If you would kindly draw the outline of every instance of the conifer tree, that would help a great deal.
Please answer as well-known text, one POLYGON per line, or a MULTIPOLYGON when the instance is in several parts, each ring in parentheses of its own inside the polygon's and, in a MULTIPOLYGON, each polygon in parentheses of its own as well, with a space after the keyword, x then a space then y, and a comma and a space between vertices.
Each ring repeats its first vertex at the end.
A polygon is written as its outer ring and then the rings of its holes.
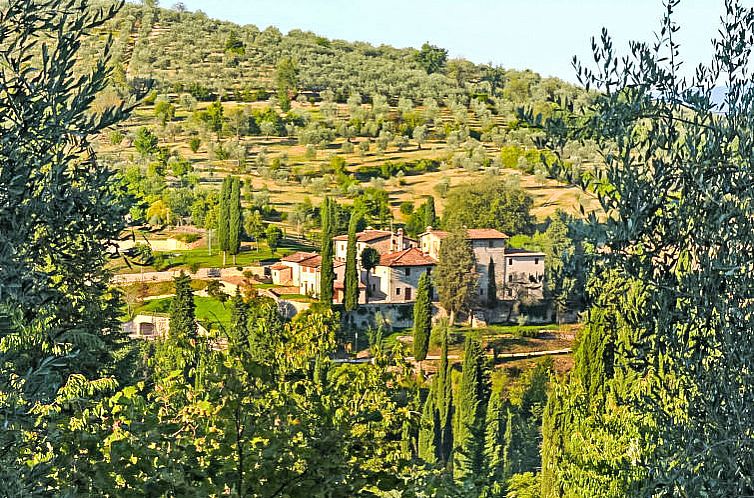
POLYGON ((466 230, 455 230, 442 240, 440 247, 439 262, 435 271, 434 280, 438 290, 441 305, 450 314, 450 325, 454 324, 456 314, 463 309, 468 309, 473 304, 474 292, 477 280, 473 250, 467 239, 466 230))
POLYGON ((439 376, 435 376, 432 381, 428 394, 423 406, 422 411, 418 441, 418 456, 427 463, 433 465, 438 463, 438 456, 440 449, 442 435, 442 431, 437 403, 438 399, 438 388, 440 388, 439 376))
POLYGON ((337 214, 335 204, 329 197, 325 197, 322 203, 321 209, 322 227, 320 290, 319 300, 328 306, 332 306, 333 296, 333 286, 335 278, 333 263, 333 238, 335 234, 337 221, 335 218, 337 214))
POLYGON ((197 349, 198 335, 198 328, 195 316, 195 306, 190 277, 182 271, 174 280, 175 294, 171 301, 169 330, 166 337, 161 338, 158 344, 154 361, 156 379, 166 378, 169 373, 176 370, 182 371, 184 379, 189 383, 193 383, 198 365, 198 353, 197 349))
POLYGON ((233 257, 233 263, 236 264, 236 257, 240 249, 241 233, 243 225, 241 215, 240 179, 231 177, 231 182, 229 195, 228 208, 229 215, 228 224, 228 251, 233 257))
POLYGON ((241 293, 240 288, 237 288, 235 294, 232 299, 230 331, 230 336, 231 342, 240 343, 245 341, 248 337, 249 332, 248 328, 249 304, 245 302, 241 293))
POLYGON ((460 385, 457 416, 455 431, 454 474, 461 479, 469 478, 482 475, 485 469, 485 423, 489 386, 489 381, 483 352, 479 341, 468 335, 465 345, 462 376, 460 385))
POLYGON ((433 228, 436 224, 436 213, 435 206, 434 197, 430 195, 427 199, 423 207, 423 226, 419 229, 423 232, 426 228, 432 226, 433 228))
POLYGON ((432 289, 429 274, 426 272, 420 276, 416 298, 413 308, 413 347, 414 359, 419 362, 424 360, 427 355, 432 324, 432 306, 431 295, 432 289))
POLYGON ((495 271, 495 264, 492 258, 490 258, 487 272, 488 276, 487 295, 487 304, 488 308, 493 309, 497 306, 498 302, 497 291, 497 285, 495 271))
POLYGON ((448 360, 448 329, 443 323, 441 332, 441 361, 440 368, 437 375, 438 383, 438 387, 436 391, 437 400, 436 402, 439 415, 439 430, 440 434, 438 452, 439 459, 446 464, 450 462, 453 449, 453 429, 454 407, 453 390, 451 374, 451 367, 448 360))
POLYGON ((348 236, 344 285, 344 307, 346 312, 354 311, 358 306, 359 290, 360 281, 356 253, 357 249, 356 244, 356 232, 358 223, 361 217, 361 213, 355 210, 351 214, 348 230, 348 236))
POLYGON ((485 456, 486 474, 492 496, 501 496, 505 488, 504 484, 506 477, 504 470, 504 451, 508 417, 507 418, 508 407, 506 402, 503 398, 500 389, 495 389, 492 393, 489 400, 486 417, 485 456))
POLYGON ((228 176, 223 181, 221 189, 218 207, 217 234, 218 244, 221 251, 223 251, 223 267, 226 263, 227 252, 230 248, 230 200, 232 184, 232 179, 228 176))

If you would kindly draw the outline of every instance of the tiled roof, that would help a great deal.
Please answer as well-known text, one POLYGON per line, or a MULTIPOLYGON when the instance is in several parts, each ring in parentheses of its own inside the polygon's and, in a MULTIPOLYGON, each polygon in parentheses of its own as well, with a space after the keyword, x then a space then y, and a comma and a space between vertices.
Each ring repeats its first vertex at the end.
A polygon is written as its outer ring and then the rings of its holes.
POLYGON ((541 252, 531 251, 524 249, 508 248, 504 251, 506 256, 539 256, 543 257, 547 255, 541 252))
POLYGON ((278 263, 279 264, 272 265, 270 268, 273 270, 284 270, 289 269, 292 267, 278 263))
MULTIPOLYGON (((393 232, 381 230, 365 230, 356 234, 357 242, 369 242, 391 236, 393 232)), ((348 235, 341 235, 333 238, 333 240, 340 241, 348 241, 348 235)))
MULTIPOLYGON (((467 233, 468 239, 473 240, 503 239, 507 239, 509 237, 496 229, 467 229, 467 233)), ((450 233, 450 232, 438 230, 431 230, 431 231, 422 233, 421 236, 431 234, 436 236, 441 239, 447 237, 450 233)))
POLYGON ((423 266, 434 265, 438 262, 429 256, 424 254, 417 248, 410 248, 405 250, 382 255, 380 261, 380 266, 394 267, 409 266, 423 266))
POLYGON ((509 237, 501 232, 495 229, 468 229, 467 231, 469 239, 474 240, 501 239, 505 239, 509 237))
POLYGON ((281 257, 281 261, 291 262, 296 263, 300 263, 305 260, 313 257, 318 255, 314 252, 296 252, 282 258, 281 257))
POLYGON ((315 255, 301 261, 300 264, 301 266, 308 267, 316 268, 320 266, 322 260, 321 256, 317 255, 315 255))

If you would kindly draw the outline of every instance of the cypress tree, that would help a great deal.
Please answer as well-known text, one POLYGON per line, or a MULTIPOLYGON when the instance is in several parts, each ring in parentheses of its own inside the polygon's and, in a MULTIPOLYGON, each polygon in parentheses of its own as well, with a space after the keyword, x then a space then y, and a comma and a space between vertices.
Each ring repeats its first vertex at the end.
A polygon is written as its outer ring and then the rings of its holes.
POLYGON ((495 266, 494 262, 492 258, 490 258, 488 265, 487 305, 489 309, 493 309, 497 306, 498 302, 497 293, 497 285, 495 275, 495 266))
POLYGON ((249 304, 245 302, 241 294, 240 289, 237 288, 236 292, 232 300, 230 334, 231 343, 239 344, 244 342, 248 337, 249 331, 248 326, 249 308, 249 304))
POLYGON ((240 181, 238 178, 231 178, 228 206, 229 217, 228 226, 228 249, 233 258, 234 266, 236 263, 236 256, 239 252, 240 246, 242 225, 241 214, 240 181))
POLYGON ((223 181, 220 194, 218 209, 218 219, 217 236, 219 248, 223 251, 223 267, 226 263, 227 252, 230 247, 230 241, 229 237, 230 229, 229 221, 230 215, 230 208, 229 204, 231 191, 231 183, 232 181, 230 177, 226 177, 223 181))
POLYGON ((333 285, 335 278, 333 263, 333 245, 332 240, 335 231, 336 217, 334 202, 328 197, 324 198, 321 209, 322 226, 321 261, 320 286, 320 301, 328 306, 332 306, 333 296, 333 285))
POLYGON ((359 290, 359 277, 356 256, 357 247, 356 246, 356 234, 357 226, 361 216, 359 211, 352 211, 349 223, 345 273, 344 284, 344 307, 346 312, 354 311, 358 306, 359 290))
POLYGON ((416 361, 423 361, 426 357, 428 349, 431 330, 432 302, 431 301, 431 281, 428 273, 424 271, 419 280, 416 301, 413 307, 413 347, 414 357, 416 361))
POLYGON ((439 419, 439 428, 440 434, 438 450, 438 456, 441 461, 446 464, 450 461, 453 449, 453 429, 452 425, 454 410, 453 390, 450 366, 448 359, 448 329, 443 324, 441 332, 441 360, 440 369, 437 375, 438 385, 436 392, 437 399, 436 401, 439 419))
POLYGON ((490 396, 486 417, 485 457, 486 475, 490 484, 490 491, 493 496, 501 496, 504 490, 504 457, 505 435, 507 427, 507 404, 503 398, 500 390, 496 389, 490 396))
POLYGON ((428 226, 435 226, 436 222, 436 212, 435 208, 434 197, 430 195, 427 199, 424 205, 424 226, 420 228, 423 232, 428 226))
POLYGON ((418 440, 418 456, 427 463, 433 465, 437 464, 441 450, 442 428, 440 421, 440 415, 437 402, 439 397, 437 389, 441 388, 438 375, 434 377, 422 410, 418 440))
POLYGON ((480 342, 470 337, 466 338, 462 376, 460 387, 455 435, 456 447, 454 462, 454 473, 460 478, 479 476, 485 471, 485 425, 486 405, 488 397, 488 374, 486 370, 485 360, 480 342))
POLYGON ((197 343, 199 338, 197 325, 195 317, 195 306, 191 284, 191 278, 182 271, 174 280, 175 294, 171 301, 169 329, 166 337, 159 341, 155 355, 156 378, 163 378, 172 371, 177 370, 183 371, 184 377, 188 382, 192 382, 198 365, 197 343))

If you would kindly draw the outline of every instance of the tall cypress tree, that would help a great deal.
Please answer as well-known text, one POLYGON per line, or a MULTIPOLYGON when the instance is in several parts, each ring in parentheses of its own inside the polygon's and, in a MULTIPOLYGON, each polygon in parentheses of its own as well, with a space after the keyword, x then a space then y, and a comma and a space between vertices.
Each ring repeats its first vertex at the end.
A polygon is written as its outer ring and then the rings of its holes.
POLYGON ((486 418, 486 439, 485 443, 486 475, 490 484, 490 491, 493 496, 498 496, 502 494, 504 490, 504 482, 507 476, 504 473, 504 459, 505 437, 507 426, 507 404, 503 397, 500 389, 496 389, 492 393, 489 400, 486 418))
POLYGON ((357 249, 356 244, 356 234, 357 226, 361 216, 361 213, 354 209, 351 214, 349 223, 344 286, 344 307, 346 312, 354 311, 358 306, 359 290, 359 284, 360 282, 356 254, 357 249))
POLYGON ((332 306, 333 296, 333 285, 335 278, 333 263, 333 244, 332 240, 334 236, 337 221, 335 218, 336 214, 334 202, 327 196, 322 203, 321 211, 322 225, 321 262, 320 285, 320 301, 328 306, 332 306))
POLYGON ((487 297, 487 304, 488 308, 493 309, 497 306, 498 302, 497 293, 497 285, 495 273, 495 264, 492 258, 490 256, 487 273, 488 274, 487 297))
POLYGON ((419 280, 416 301, 413 308, 413 347, 414 357, 416 361, 423 361, 426 357, 428 349, 431 330, 432 304, 431 299, 431 281, 428 273, 424 271, 419 280))
POLYGON ((230 217, 230 205, 231 185, 232 181, 230 177, 226 177, 223 181, 221 189, 218 207, 218 220, 217 237, 220 250, 223 251, 223 267, 226 263, 227 252, 230 247, 230 225, 229 221, 230 217))
POLYGON ((233 257, 234 266, 236 263, 236 256, 240 250, 241 232, 242 228, 241 211, 240 180, 237 178, 231 178, 228 206, 229 217, 228 224, 228 250, 233 257))
POLYGON ((424 403, 420 423, 420 427, 418 439, 418 454, 419 458, 432 465, 437 464, 441 450, 442 434, 438 405, 438 388, 440 388, 439 376, 435 376, 431 383, 427 398, 424 403))
POLYGON ((457 414, 455 429, 456 450, 454 454, 454 474, 460 478, 465 478, 482 475, 485 469, 485 426, 486 406, 488 398, 489 382, 484 355, 479 341, 468 336, 466 340, 457 414))
POLYGON ((450 462, 453 449, 453 429, 454 407, 453 390, 451 372, 451 367, 448 360, 448 330, 446 326, 442 325, 441 336, 441 360, 440 369, 437 376, 438 382, 438 387, 436 391, 437 401, 436 401, 439 418, 439 424, 440 438, 438 450, 439 459, 446 464, 450 462))
POLYGON ((155 355, 156 359, 156 378, 162 378, 171 371, 178 370, 183 371, 184 377, 188 382, 192 382, 198 365, 197 343, 198 339, 198 328, 195 316, 195 306, 193 292, 191 285, 191 278, 182 271, 174 280, 175 294, 171 301, 169 330, 167 336, 161 340, 155 355))
POLYGON ((427 199, 424 205, 423 212, 424 218, 423 222, 424 227, 421 227, 421 231, 424 231, 427 227, 431 226, 435 226, 436 222, 436 212, 435 208, 434 197, 430 195, 427 199))

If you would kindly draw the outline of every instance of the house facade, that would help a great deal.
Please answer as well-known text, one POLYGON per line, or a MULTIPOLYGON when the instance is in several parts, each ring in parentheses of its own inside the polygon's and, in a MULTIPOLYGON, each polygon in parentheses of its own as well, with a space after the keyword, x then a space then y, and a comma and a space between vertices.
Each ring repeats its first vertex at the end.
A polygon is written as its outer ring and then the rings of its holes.
MULTIPOLYGON (((403 303, 415 301, 419 279, 423 273, 432 271, 436 264, 436 260, 415 247, 411 247, 402 251, 393 252, 382 255, 379 265, 375 267, 368 279, 370 290, 370 301, 378 301, 388 303, 403 303)), ((368 281, 364 277, 362 281, 368 281)))
MULTIPOLYGON (((544 271, 544 254, 517 249, 508 248, 506 242, 509 237, 496 229, 467 229, 467 236, 473 251, 475 262, 475 270, 478 276, 477 287, 478 298, 481 303, 486 301, 491 297, 486 295, 489 288, 490 279, 495 278, 498 299, 516 299, 524 289, 526 295, 536 298, 542 298, 544 271), (490 263, 491 263, 495 274, 490 274, 490 263)), ((441 241, 448 236, 449 232, 429 228, 419 236, 419 246, 424 253, 439 261, 441 241)))

